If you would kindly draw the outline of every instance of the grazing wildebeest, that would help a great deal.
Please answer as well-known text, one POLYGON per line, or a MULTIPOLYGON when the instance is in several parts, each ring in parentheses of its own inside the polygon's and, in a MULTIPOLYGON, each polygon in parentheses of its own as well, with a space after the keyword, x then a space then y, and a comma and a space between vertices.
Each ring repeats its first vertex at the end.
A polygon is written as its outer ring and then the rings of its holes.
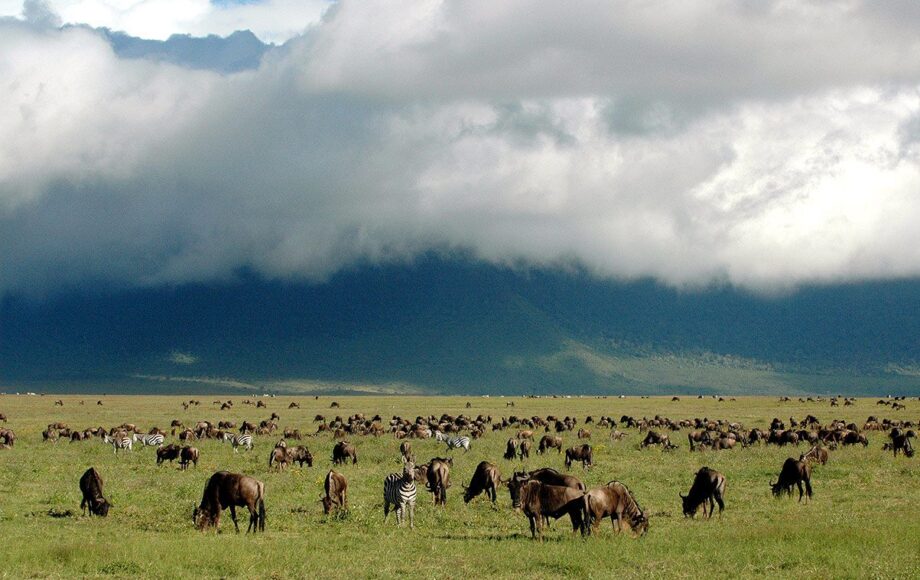
POLYGON ((469 503, 472 499, 485 492, 493 504, 496 502, 497 494, 497 489, 502 483, 500 472, 494 464, 482 460, 477 467, 473 475, 469 486, 464 486, 464 502, 469 503))
POLYGON ((296 462, 301 468, 305 462, 309 467, 313 467, 313 457, 309 450, 306 446, 296 446, 288 449, 288 461, 292 463, 296 462))
POLYGON ((572 463, 576 461, 581 461, 584 469, 586 469, 592 465, 593 465, 593 452, 591 447, 588 443, 583 445, 570 447, 565 453, 565 463, 566 469, 571 469, 572 463))
POLYGON ((902 433, 900 429, 894 428, 889 434, 891 441, 891 448, 895 457, 897 456, 899 452, 903 452, 909 458, 914 456, 914 450, 909 440, 915 436, 915 433, 912 429, 902 433))
POLYGON ((325 496, 321 499, 323 506, 324 514, 328 515, 333 512, 347 511, 347 490, 348 484, 345 476, 331 469, 325 478, 324 485, 325 496))
POLYGON ((823 465, 827 463, 829 454, 826 448, 819 446, 813 446, 808 452, 800 456, 800 461, 819 463, 823 465))
POLYGON ((530 457, 530 451, 532 447, 532 442, 529 440, 522 440, 519 445, 519 456, 521 460, 525 459, 530 457))
POLYGON ((446 505, 447 494, 447 490, 450 485, 449 478, 450 469, 452 466, 452 458, 434 458, 430 461, 426 476, 428 489, 434 494, 434 505, 446 505))
POLYGON ((558 436, 544 435, 539 442, 538 453, 543 454, 549 449, 554 448, 561 454, 563 450, 563 442, 562 438, 558 436))
POLYGON ((180 459, 179 464, 181 469, 186 470, 191 462, 196 468, 200 456, 198 448, 188 446, 184 446, 180 452, 180 459))
POLYGON ((549 518, 557 519, 565 515, 570 515, 574 532, 579 530, 583 535, 587 533, 585 512, 584 491, 562 486, 546 485, 536 480, 532 480, 520 487, 520 503, 523 513, 528 517, 533 540, 539 536, 542 541, 543 521, 549 518))
POLYGON ((517 456, 517 450, 519 443, 517 439, 509 438, 506 444, 506 450, 503 456, 504 459, 509 460, 514 460, 517 456))
POLYGON ((844 435, 842 441, 841 441, 843 445, 852 445, 861 444, 865 447, 869 446, 869 441, 863 434, 852 431, 847 431, 844 435))
POLYGON ((587 429, 582 428, 578 430, 577 434, 577 438, 580 439, 589 439, 591 436, 591 432, 587 429))
POLYGON ((719 472, 703 466, 696 474, 690 490, 687 495, 679 494, 683 504, 683 512, 685 516, 694 517, 698 509, 701 505, 705 516, 707 514, 707 499, 709 504, 708 517, 711 517, 717 502, 720 510, 720 518, 724 508, 725 476, 719 472))
POLYGON ((569 475, 563 474, 552 468, 542 468, 528 472, 515 472, 507 483, 513 508, 518 509, 520 506, 520 490, 524 484, 531 480, 535 480, 548 485, 568 487, 578 490, 584 491, 586 487, 578 478, 569 475))
POLYGON ((802 502, 803 492, 803 482, 805 487, 804 494, 806 497, 806 501, 812 497, 812 489, 810 483, 811 468, 807 462, 803 461, 799 461, 792 458, 787 458, 782 467, 782 470, 776 483, 770 483, 773 496, 778 497, 784 492, 791 496, 793 484, 797 486, 799 491, 799 501, 802 502))
POLYGON ((0 413, 0 421, 3 421, 5 424, 7 421, 7 417, 4 413, 0 413))
POLYGON ((518 439, 528 439, 533 440, 534 432, 531 430, 523 430, 517 433, 519 434, 517 435, 518 439))
POLYGON ((640 536, 646 533, 649 525, 647 518, 632 494, 625 485, 617 481, 611 481, 605 486, 592 489, 585 494, 584 499, 586 518, 586 527, 589 533, 596 532, 601 520, 605 517, 610 517, 614 531, 619 532, 625 524, 636 534, 640 536))
POLYGON ((264 484, 260 481, 245 475, 220 471, 210 477, 205 487, 200 505, 193 511, 193 521, 202 531, 212 525, 218 530, 222 511, 229 507, 236 532, 240 533, 236 515, 236 506, 247 507, 250 513, 250 519, 247 533, 261 531, 265 528, 264 484))
POLYGON ((156 461, 157 465, 161 464, 166 461, 170 461, 171 462, 178 458, 179 458, 181 450, 178 445, 172 443, 156 449, 156 461))
POLYGON ((357 455, 355 446, 346 441, 339 441, 334 447, 332 451, 332 461, 334 465, 344 464, 350 456, 353 465, 357 463, 357 455))
POLYGON ((103 517, 107 516, 109 510, 112 505, 103 497, 103 480, 95 468, 91 467, 84 473, 80 479, 79 484, 82 494, 81 508, 85 516, 88 506, 90 515, 95 515, 103 517))
POLYGON ((644 440, 640 443, 640 447, 643 448, 653 445, 660 445, 665 449, 672 449, 677 447, 671 443, 668 435, 659 433, 656 431, 649 431, 644 440))

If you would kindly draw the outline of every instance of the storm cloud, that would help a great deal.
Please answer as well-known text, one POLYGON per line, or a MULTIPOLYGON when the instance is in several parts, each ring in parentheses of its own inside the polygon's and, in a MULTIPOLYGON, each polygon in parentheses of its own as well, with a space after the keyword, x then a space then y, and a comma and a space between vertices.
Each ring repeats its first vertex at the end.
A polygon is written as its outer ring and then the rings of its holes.
POLYGON ((540 2, 342 2, 332 5, 317 22, 305 21, 283 47, 269 52, 258 69, 228 75, 136 59, 120 59, 101 35, 87 28, 59 28, 54 14, 32 5, 33 17, 0 20, 0 191, 0 292, 38 292, 100 283, 135 286, 229 279, 243 268, 271 278, 321 279, 358 263, 403 261, 428 252, 456 252, 512 267, 577 265, 606 278, 652 277, 674 286, 725 282, 763 290, 813 282, 916 276, 920 269, 920 51, 915 39, 920 13, 911 3, 835 2, 636 2, 559 4, 540 2))

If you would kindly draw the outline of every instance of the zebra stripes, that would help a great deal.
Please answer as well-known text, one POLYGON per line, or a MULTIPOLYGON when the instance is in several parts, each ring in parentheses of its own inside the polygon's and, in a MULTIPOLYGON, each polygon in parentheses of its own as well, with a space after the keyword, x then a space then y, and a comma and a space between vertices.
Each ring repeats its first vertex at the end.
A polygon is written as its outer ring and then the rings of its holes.
POLYGON ((467 453, 470 449, 470 438, 465 436, 450 437, 439 431, 435 431, 435 436, 438 441, 446 443, 448 451, 455 448, 463 448, 467 453))
POLYGON ((244 447, 248 450, 252 450, 253 444, 251 435, 247 434, 235 435, 231 433, 224 433, 224 441, 231 443, 234 449, 234 452, 237 452, 239 447, 244 447))
POLYGON ((164 435, 156 433, 158 434, 139 435, 135 434, 133 437, 133 441, 142 443, 145 446, 153 446, 160 447, 164 442, 164 435))
POLYGON ((387 519, 391 505, 395 506, 397 525, 401 527, 405 517, 405 511, 408 506, 410 529, 414 529, 414 516, 417 493, 417 488, 415 482, 415 465, 410 461, 405 463, 402 474, 392 473, 387 476, 384 481, 384 523, 387 519))
POLYGON ((133 442, 132 438, 125 435, 117 435, 113 437, 106 435, 104 438, 104 442, 113 445, 113 452, 117 455, 119 449, 130 451, 133 451, 133 442))

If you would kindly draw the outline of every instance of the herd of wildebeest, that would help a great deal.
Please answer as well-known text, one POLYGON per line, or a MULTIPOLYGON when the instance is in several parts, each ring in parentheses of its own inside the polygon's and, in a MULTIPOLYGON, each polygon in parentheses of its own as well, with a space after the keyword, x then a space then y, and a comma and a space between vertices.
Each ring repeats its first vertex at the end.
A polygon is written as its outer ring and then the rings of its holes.
MULTIPOLYGON (((200 454, 193 442, 207 439, 227 442, 235 450, 252 451, 254 437, 280 437, 268 456, 268 468, 284 471, 290 464, 313 466, 314 458, 306 444, 288 444, 331 432, 335 441, 331 458, 333 466, 359 462, 356 440, 364 436, 392 436, 398 443, 403 469, 384 478, 384 522, 393 508, 400 526, 407 515, 413 528, 417 481, 432 494, 435 506, 446 505, 454 457, 436 457, 423 464, 417 464, 411 440, 434 438, 446 444, 448 450, 470 450, 471 443, 490 432, 511 431, 503 458, 511 460, 549 453, 563 454, 566 472, 579 462, 584 470, 593 467, 592 437, 620 441, 628 435, 620 428, 639 431, 640 448, 656 446, 668 452, 679 448, 671 439, 675 433, 686 432, 689 452, 728 450, 758 445, 799 446, 806 443, 808 451, 785 460, 771 489, 774 496, 790 495, 797 486, 799 502, 812 497, 812 465, 827 463, 830 452, 840 446, 869 445, 868 433, 884 433, 884 449, 913 458, 914 422, 871 416, 861 425, 836 419, 823 424, 815 415, 783 421, 775 417, 767 429, 747 428, 740 423, 719 419, 698 418, 675 420, 657 414, 652 418, 588 416, 581 420, 568 416, 505 417, 453 415, 384 418, 357 413, 347 417, 315 415, 316 432, 304 435, 297 428, 279 428, 280 415, 276 413, 259 422, 197 421, 192 426, 179 419, 172 420, 169 432, 155 427, 144 429, 128 422, 111 428, 93 427, 80 430, 56 421, 41 434, 45 442, 94 440, 112 446, 113 453, 130 452, 136 444, 155 447, 156 464, 178 460, 181 470, 198 464, 200 454), (580 442, 564 449, 564 434, 574 434, 580 442), (178 443, 166 443, 166 437, 177 437, 178 443)), ((569 515, 574 532, 589 535, 609 516, 615 531, 628 529, 638 536, 646 533, 650 520, 626 485, 616 480, 589 490, 578 477, 549 467, 513 473, 505 479, 494 462, 483 461, 477 465, 469 485, 463 486, 465 503, 484 493, 494 506, 501 486, 508 488, 513 507, 527 516, 533 538, 542 537, 543 522, 569 515)), ((246 507, 250 514, 249 531, 265 531, 265 485, 251 476, 219 470, 209 478, 191 520, 199 529, 218 528, 222 512, 229 508, 237 533, 236 507, 246 507)), ((688 494, 680 494, 684 516, 693 517, 699 510, 711 518, 717 504, 721 515, 725 505, 726 476, 704 465, 694 475, 688 494)), ((84 514, 107 516, 110 506, 103 493, 103 478, 92 466, 79 479, 84 514)), ((333 468, 324 478, 323 513, 340 516, 348 511, 348 479, 333 468)), ((16 433, 5 427, 0 428, 0 449, 14 449, 16 433)), ((902 396, 877 401, 897 411, 905 409, 902 396)), ((246 405, 268 409, 263 400, 244 399, 246 405)), ((186 411, 202 405, 198 400, 181 403, 186 411)), ((233 401, 213 401, 223 409, 233 408, 233 401)), ((0 421, 7 423, 7 417, 0 412, 0 421)), ((294 401, 287 409, 300 409, 294 401)))

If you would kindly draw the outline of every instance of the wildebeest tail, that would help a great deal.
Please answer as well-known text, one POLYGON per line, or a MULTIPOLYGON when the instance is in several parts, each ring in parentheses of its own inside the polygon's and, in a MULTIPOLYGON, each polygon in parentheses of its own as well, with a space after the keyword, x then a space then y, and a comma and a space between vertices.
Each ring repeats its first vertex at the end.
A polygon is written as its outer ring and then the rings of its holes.
POLYGON ((258 524, 259 530, 264 532, 266 519, 266 515, 264 503, 264 483, 259 482, 258 514, 258 524))
POLYGON ((591 508, 591 498, 590 494, 586 494, 583 496, 584 510, 584 525, 586 529, 586 533, 590 535, 592 527, 593 521, 592 522, 593 511, 591 508))
POLYGON ((806 491, 807 497, 811 498, 813 494, 812 488, 810 484, 810 478, 805 477, 807 478, 804 478, 804 483, 806 491))

